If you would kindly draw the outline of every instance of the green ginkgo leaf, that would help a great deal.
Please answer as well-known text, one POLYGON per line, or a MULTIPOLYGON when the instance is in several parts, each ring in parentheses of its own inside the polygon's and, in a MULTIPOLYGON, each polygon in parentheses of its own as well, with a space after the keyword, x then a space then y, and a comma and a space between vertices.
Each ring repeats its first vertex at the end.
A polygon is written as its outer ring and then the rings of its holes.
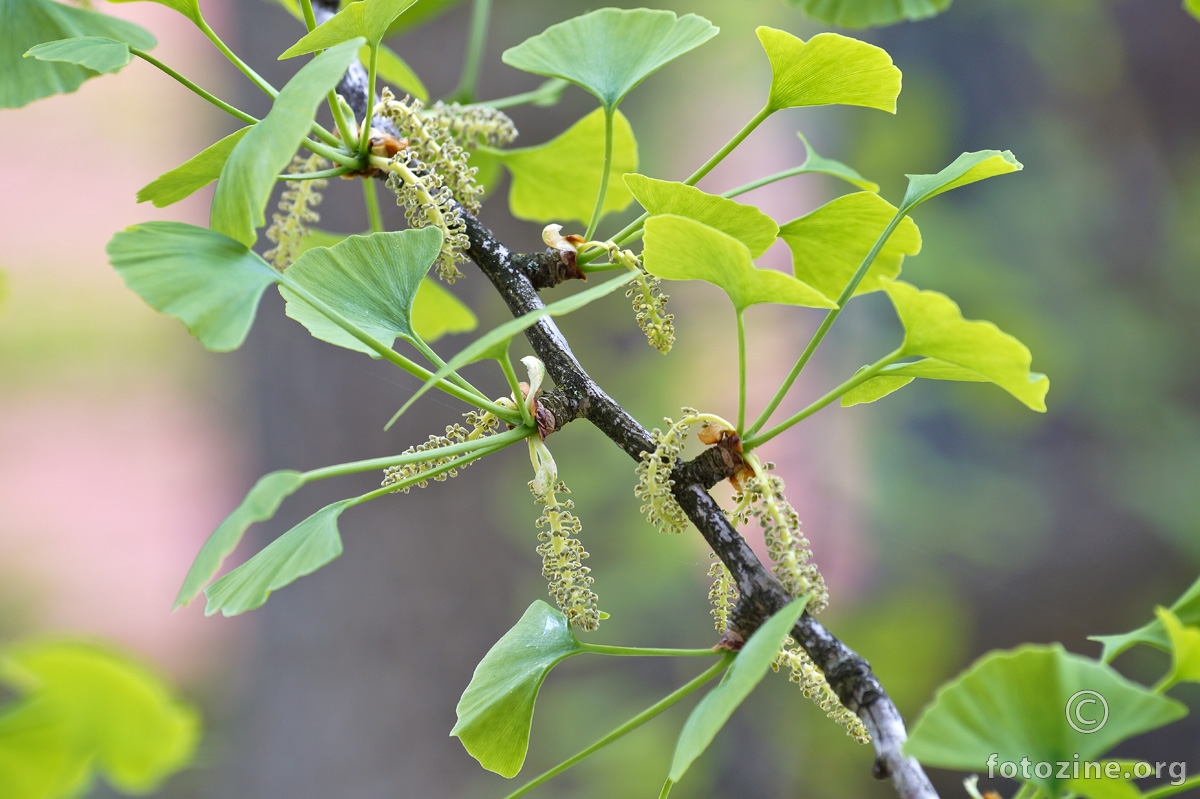
POLYGON ((718 685, 709 692, 692 711, 679 735, 668 777, 670 782, 677 783, 696 759, 702 754, 734 712, 764 677, 786 638, 803 612, 808 600, 807 595, 794 600, 763 623, 746 642, 718 685))
POLYGON ((0 108, 15 108, 51 94, 74 92, 85 81, 98 75, 96 70, 72 63, 22 57, 32 48, 45 43, 81 37, 99 37, 125 43, 141 50, 148 50, 156 46, 155 38, 140 26, 99 12, 46 0, 0 0, 0 76, 0 108))
POLYGON ((670 215, 651 216, 646 222, 643 262, 647 271, 661 278, 672 280, 704 280, 723 289, 739 312, 752 305, 760 303, 775 303, 822 308, 837 307, 830 299, 816 289, 790 275, 775 270, 755 268, 750 251, 744 243, 726 233, 691 219, 670 215))
POLYGON ((989 382, 986 378, 973 370, 935 359, 927 358, 913 362, 893 364, 882 369, 878 375, 860 384, 844 394, 841 400, 841 406, 846 407, 877 401, 910 383, 915 378, 920 378, 966 382, 989 382))
POLYGON ((651 215, 671 214, 695 220, 732 236, 747 246, 753 258, 757 258, 767 251, 779 235, 779 228, 772 218, 753 206, 745 205, 726 198, 708 194, 697 188, 678 182, 658 180, 638 174, 626 174, 624 181, 638 202, 651 215))
POLYGON ((287 166, 311 127, 318 106, 328 91, 336 85, 363 43, 354 39, 329 49, 302 67, 279 93, 266 117, 252 127, 236 144, 221 172, 212 207, 211 228, 252 247, 256 240, 256 230, 265 223, 264 210, 277 177, 287 166))
POLYGON ((162 208, 184 199, 218 178, 230 154, 236 145, 250 128, 244 127, 214 143, 181 165, 161 175, 138 191, 137 198, 138 203, 149 201, 156 207, 162 208))
MULTIPOLYGON (((1090 636, 1089 640, 1097 641, 1103 645, 1102 661, 1109 662, 1129 648, 1138 644, 1148 645, 1166 651, 1170 651, 1170 640, 1166 629, 1160 619, 1155 619, 1145 625, 1127 633, 1102 636, 1090 636)), ((1170 610, 1185 626, 1200 626, 1200 578, 1198 578, 1175 603, 1170 606, 1170 610)))
POLYGON ((958 306, 944 294, 922 290, 901 281, 892 281, 885 286, 905 329, 905 338, 901 350, 903 356, 923 356, 976 372, 982 379, 1000 386, 1033 410, 1045 412, 1045 396, 1049 387, 1049 380, 1045 375, 1029 371, 1032 357, 1027 347, 989 322, 964 320, 958 306))
MULTIPOLYGON (((89 771, 98 769, 113 786, 124 793, 148 793, 192 760, 200 733, 199 716, 193 708, 179 699, 163 680, 144 666, 108 649, 89 644, 61 640, 24 643, 6 651, 0 659, 0 679, 24 695, 22 706, 45 726, 62 730, 60 744, 67 747, 59 758, 70 773, 66 782, 86 785, 89 771), (78 764, 85 766, 81 776, 78 764)), ((0 731, 0 752, 8 746, 0 731)))
POLYGON ((278 57, 282 60, 333 47, 360 37, 370 44, 378 44, 387 33, 389 25, 417 0, 358 0, 347 5, 335 15, 308 33, 278 57))
POLYGON ((208 538, 197 555, 175 600, 175 609, 186 605, 199 594, 219 570, 223 560, 235 550, 247 529, 254 523, 268 520, 272 518, 284 500, 304 484, 303 473, 291 470, 282 470, 269 473, 260 478, 236 509, 224 520, 208 538))
POLYGON ((130 63, 133 58, 128 44, 104 37, 86 36, 39 44, 28 51, 26 57, 35 58, 41 61, 58 62, 73 64, 101 73, 114 73, 130 63))
POLYGON ((366 334, 389 346, 399 337, 412 342, 415 336, 412 321, 413 304, 423 279, 440 251, 443 233, 436 226, 418 229, 350 236, 330 248, 307 249, 288 270, 280 291, 287 301, 286 314, 303 325, 318 339, 377 357, 378 353, 353 336, 296 293, 288 284, 294 284, 321 301, 366 334))
POLYGON ((1156 616, 1163 625, 1167 632, 1172 654, 1172 670, 1163 680, 1164 686, 1169 687, 1181 682, 1200 682, 1200 626, 1185 626, 1179 618, 1168 609, 1160 607, 1156 609, 1156 616))
POLYGON ((615 109, 627 94, 653 72, 716 35, 720 31, 707 20, 694 14, 678 17, 672 12, 663 10, 603 8, 554 25, 501 54, 503 62, 525 72, 568 80, 596 96, 607 110, 615 109))
POLYGON ((457 705, 457 722, 449 735, 459 738, 465 749, 486 769, 509 779, 519 773, 526 756, 535 703, 540 688, 550 670, 565 659, 583 651, 564 614, 539 600, 532 604, 517 623, 488 652, 476 667, 472 679, 457 705))
MULTIPOLYGON (((808 214, 781 226, 779 235, 791 249, 795 276, 830 297, 839 296, 897 212, 892 205, 875 193, 861 192, 840 197, 808 214)), ((876 256, 871 266, 855 290, 854 295, 880 290, 899 275, 904 256, 919 254, 922 244, 921 235, 915 223, 907 216, 898 225, 876 256)))
POLYGON ((881 27, 908 20, 917 20, 929 18, 947 9, 953 0, 787 0, 790 4, 798 7, 807 15, 821 22, 846 28, 881 27))
MULTIPOLYGON (((512 174, 509 203, 512 214, 521 219, 543 222, 576 220, 583 223, 590 219, 603 172, 605 141, 604 111, 597 109, 545 144, 530 147, 499 150, 480 148, 503 162, 512 174)), ((638 163, 637 146, 632 130, 624 115, 617 111, 614 120, 614 137, 609 186, 604 205, 604 213, 620 212, 630 204, 632 196, 619 178, 623 173, 636 171, 638 163)))
POLYGON ((1086 799, 1143 799, 1143 795, 1132 781, 1123 775, 1133 775, 1134 763, 1129 761, 1102 760, 1098 762, 1089 762, 1069 769, 1070 778, 1066 785, 1068 791, 1086 799), (1073 776, 1076 769, 1080 772, 1078 777, 1073 776))
POLYGON ((1192 16, 1198 20, 1200 20, 1200 0, 1183 0, 1183 8, 1192 16))
POLYGON ((127 286, 155 309, 179 319, 204 346, 213 351, 230 351, 240 346, 252 325, 259 301, 267 286, 279 279, 279 274, 244 245, 218 232, 182 223, 159 221, 136 225, 114 235, 106 248, 110 261, 127 286))
MULTIPOLYGON (((981 772, 987 769, 989 758, 1015 762, 1027 758, 1035 763, 1095 759, 1126 739, 1173 722, 1187 714, 1187 707, 1128 680, 1109 667, 1087 658, 1068 653, 1058 644, 1047 646, 1028 645, 1011 651, 989 653, 940 690, 911 731, 905 750, 925 765, 981 772)), ((1054 799, 1062 795, 1067 781, 1055 770, 1048 776, 1030 780, 1054 799)))
POLYGON ((426 277, 420 284, 411 312, 411 321, 412 327, 417 336, 427 343, 435 341, 445 335, 468 332, 475 329, 479 322, 472 310, 448 290, 432 279, 426 277))
MULTIPOLYGON (((414 70, 394 51, 381 43, 378 47, 376 70, 381 80, 398 90, 400 96, 406 93, 423 102, 428 102, 429 98, 428 90, 414 70)), ((369 46, 359 50, 359 59, 365 66, 369 66, 369 46)))
MULTIPOLYGON (((168 7, 180 13, 198 25, 201 25, 203 17, 197 0, 154 0, 152 1, 168 7)), ((122 3, 135 1, 133 0, 110 0, 110 2, 122 3)))
POLYGON ((71 729, 51 703, 29 699, 0 708, 0 796, 27 799, 60 799, 82 795, 93 779, 92 753, 85 748, 75 746, 71 729))
POLYGON ((910 182, 900 208, 902 212, 908 213, 921 203, 944 192, 991 177, 1023 170, 1023 165, 1017 161, 1010 151, 985 150, 961 154, 956 160, 938 173, 931 175, 905 175, 910 182))
POLYGON ((806 42, 787 32, 763 26, 757 29, 758 36, 772 66, 772 82, 767 107, 768 111, 777 111, 785 108, 834 104, 862 106, 895 113, 896 101, 901 89, 901 71, 893 65, 891 57, 881 48, 852 38, 832 33, 819 33, 806 42))
POLYGON ((798 132, 797 135, 805 146, 806 152, 806 159, 799 169, 804 172, 826 174, 848 182, 865 191, 878 192, 879 188, 878 184, 866 179, 854 169, 839 161, 823 157, 816 152, 803 134, 798 132))
POLYGON ((207 601, 205 615, 213 615, 219 611, 225 616, 235 616, 263 605, 271 593, 315 571, 340 556, 343 548, 337 524, 340 514, 355 501, 343 500, 324 507, 301 522, 205 590, 207 601))

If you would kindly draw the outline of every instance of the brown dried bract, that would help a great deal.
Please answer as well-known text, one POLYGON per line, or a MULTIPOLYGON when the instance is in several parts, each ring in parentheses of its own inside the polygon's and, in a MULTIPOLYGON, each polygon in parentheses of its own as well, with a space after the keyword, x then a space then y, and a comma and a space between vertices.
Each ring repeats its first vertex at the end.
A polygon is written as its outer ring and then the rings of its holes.
POLYGON ((713 651, 724 651, 737 652, 741 650, 746 640, 738 633, 732 630, 728 629, 721 635, 720 641, 713 647, 713 651))

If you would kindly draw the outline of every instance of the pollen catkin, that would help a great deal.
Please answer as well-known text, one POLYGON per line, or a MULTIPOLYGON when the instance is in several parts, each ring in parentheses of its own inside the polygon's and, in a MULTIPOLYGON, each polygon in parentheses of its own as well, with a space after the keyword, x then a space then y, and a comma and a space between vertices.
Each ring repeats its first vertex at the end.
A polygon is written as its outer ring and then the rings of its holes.
POLYGON ((687 438, 689 427, 701 419, 698 410, 686 407, 682 409, 683 416, 677 423, 668 418, 663 419, 669 425, 665 433, 656 427, 650 434, 655 447, 653 451, 643 452, 636 470, 638 481, 634 491, 637 498, 643 501, 640 511, 645 514, 649 522, 661 532, 672 534, 682 533, 686 529, 687 517, 676 501, 672 493, 674 482, 671 476, 687 438))
POLYGON ((529 483, 535 501, 545 509, 537 521, 539 546, 535 549, 543 560, 542 574, 548 581, 548 591, 572 626, 588 631, 596 630, 602 617, 598 608, 598 595, 590 589, 593 582, 589 568, 581 564, 589 556, 578 538, 572 537, 581 531, 581 523, 572 513, 573 501, 560 499, 558 495, 570 492, 560 480, 543 492, 535 480, 529 483))
POLYGON ((427 113, 438 121, 456 141, 459 145, 468 150, 473 150, 482 145, 490 147, 501 147, 510 144, 518 135, 516 127, 508 116, 496 109, 482 106, 462 106, 457 103, 446 104, 439 101, 428 109, 427 113))
MULTIPOLYGON (((458 423, 446 427, 444 436, 430 435, 426 442, 409 447, 402 454, 425 452, 489 435, 497 429, 499 420, 492 413, 476 410, 463 415, 467 423, 472 426, 470 430, 458 423)), ((384 471, 384 478, 381 485, 385 487, 411 479, 422 473, 446 464, 458 457, 461 455, 443 455, 420 461, 389 467, 384 471)), ((435 481, 441 482, 458 475, 458 471, 470 463, 464 464, 431 477, 435 481)), ((426 488, 429 480, 421 480, 413 484, 396 489, 407 494, 412 486, 426 488)))
POLYGON ((729 626, 731 615, 736 605, 739 595, 732 576, 725 565, 713 552, 710 556, 714 561, 708 571, 708 576, 715 578, 709 590, 708 597, 712 605, 711 615, 713 616, 715 627, 718 633, 725 633, 729 626))
MULTIPOLYGON (((279 212, 273 214, 273 222, 266 232, 266 237, 277 245, 264 253, 264 257, 280 271, 286 270, 299 256, 304 238, 312 233, 307 225, 319 222, 319 214, 313 210, 323 199, 321 191, 328 184, 326 179, 288 181, 278 204, 279 212)), ((309 157, 295 156, 287 173, 295 175, 306 174, 326 168, 329 162, 315 154, 309 157)))
POLYGON ((635 283, 626 290, 626 297, 632 298, 637 323, 646 336, 649 343, 661 353, 666 354, 672 348, 675 338, 672 314, 666 312, 667 296, 660 291, 661 280, 657 277, 639 270, 639 274, 635 283))
POLYGON ((859 717, 843 706, 823 674, 803 649, 797 646, 794 640, 789 637, 771 665, 777 673, 782 667, 788 668, 790 681, 799 685, 804 695, 825 712, 828 717, 846 729, 848 735, 861 744, 870 743, 871 737, 859 717))

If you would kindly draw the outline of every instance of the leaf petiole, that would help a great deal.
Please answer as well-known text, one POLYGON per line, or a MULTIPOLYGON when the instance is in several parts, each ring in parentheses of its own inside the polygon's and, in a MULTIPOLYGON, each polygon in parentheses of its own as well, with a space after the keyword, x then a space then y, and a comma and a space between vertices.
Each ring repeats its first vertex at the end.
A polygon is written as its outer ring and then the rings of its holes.
POLYGON ((492 0, 474 0, 469 31, 469 37, 460 78, 458 85, 450 95, 451 100, 466 104, 474 101, 485 48, 492 0))
POLYGON ((488 436, 451 445, 422 451, 332 465, 305 472, 300 476, 305 484, 318 480, 370 471, 380 470, 395 466, 470 453, 489 448, 500 449, 523 440, 534 432, 530 427, 519 427, 494 436, 488 436))
POLYGON ((747 397, 747 367, 746 342, 744 318, 744 308, 737 308, 736 313, 738 341, 739 389, 737 424, 737 430, 740 436, 745 426, 745 420, 747 397))
POLYGON ((723 651, 711 649, 684 649, 628 647, 592 644, 581 642, 582 650, 588 653, 613 656, 652 657, 701 657, 722 655, 723 651))
POLYGON ((512 392, 513 399, 520 409, 525 425, 537 427, 530 413, 528 405, 523 396, 520 382, 506 350, 505 357, 498 359, 512 392))
POLYGON ((614 109, 604 106, 605 120, 605 144, 603 164, 599 188, 592 216, 584 235, 585 240, 591 240, 603 214, 603 209, 608 187, 612 161, 614 132, 613 127, 614 109))

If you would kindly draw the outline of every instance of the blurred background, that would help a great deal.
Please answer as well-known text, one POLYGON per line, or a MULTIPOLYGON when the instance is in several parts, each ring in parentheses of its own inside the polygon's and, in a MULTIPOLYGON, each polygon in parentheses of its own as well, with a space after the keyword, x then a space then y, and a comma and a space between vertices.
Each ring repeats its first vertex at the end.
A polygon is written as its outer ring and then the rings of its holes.
MULTIPOLYGON (((1048 415, 1034 414, 994 387, 918 382, 874 405, 827 408, 769 446, 832 590, 825 624, 870 661, 910 722, 939 686, 985 650, 1058 640, 1078 653, 1099 654, 1087 635, 1130 630, 1180 594, 1200 568, 1200 25, 1171 0, 961 0, 937 19, 852 34, 885 47, 905 74, 898 115, 832 107, 779 113, 700 185, 713 193, 801 162, 800 130, 821 154, 847 161, 898 201, 906 173, 935 172, 964 150, 1012 148, 1026 171, 954 193, 918 211, 925 251, 905 263, 906 279, 956 298, 968 318, 988 318, 1026 343, 1052 382, 1048 415)), ((119 643, 157 664, 204 708, 208 729, 198 763, 159 792, 168 797, 499 797, 516 786, 483 771, 447 733, 474 665, 534 599, 544 598, 525 451, 513 447, 444 484, 362 506, 343 518, 344 556, 242 618, 204 618, 199 606, 168 612, 195 550, 262 472, 393 454, 458 420, 461 407, 435 396, 386 434, 381 426, 418 383, 387 366, 309 338, 268 295, 246 347, 230 355, 209 355, 175 322, 144 307, 107 266, 102 246, 116 229, 155 217, 205 224, 211 189, 162 212, 133 202, 137 188, 233 129, 224 117, 141 63, 5 117, 0 136, 3 302, 0 306, 0 641, 48 631, 79 633, 119 643)), ((715 641, 706 603, 708 554, 698 536, 660 537, 638 514, 632 463, 591 428, 574 424, 549 441, 575 501, 606 621, 595 642, 696 648, 715 641)), ((622 106, 638 136, 643 173, 681 180, 760 108, 770 75, 752 29, 766 23, 806 37, 823 29, 780 0, 678 0, 662 6, 712 18, 722 35, 648 79, 622 106)), ((673 795, 684 797, 887 797, 893 792, 870 778, 871 757, 778 675, 755 693, 673 795)), ((561 321, 591 374, 649 428, 688 405, 733 417, 737 380, 712 368, 735 358, 734 316, 713 286, 670 286, 679 340, 669 357, 653 352, 616 298, 561 321)), ((525 776, 553 765, 693 676, 696 663, 571 660, 542 689, 525 776)), ((546 798, 655 796, 687 702, 531 795, 546 798)), ((848 310, 785 407, 800 407, 894 345, 901 333, 885 300, 871 296, 848 310)), ((255 114, 267 106, 182 18, 153 3, 104 7, 150 28, 160 39, 159 57, 255 114)), ((274 61, 302 29, 270 0, 204 0, 208 20, 269 79, 282 84, 292 66, 274 61)), ((539 80, 501 65, 501 50, 592 6, 575 0, 499 0, 490 32, 480 95, 487 99, 533 88, 539 80)), ((821 317, 817 311, 759 306, 749 313, 752 409, 766 401, 821 317)), ((456 85, 468 16, 463 6, 391 42, 438 97, 456 85)), ((238 561, 323 504, 370 488, 377 475, 311 485, 251 533, 238 561)), ((784 223, 850 189, 828 178, 804 175, 743 197, 784 223)), ((513 109, 523 145, 544 142, 592 109, 593 98, 572 87, 557 107, 513 109)), ((1196 717, 1118 753, 1200 766, 1200 723, 1196 717)), ((355 233, 365 227, 359 187, 335 181, 321 206, 323 228, 355 233)), ((539 226, 508 217, 501 183, 481 216, 516 251, 540 248, 539 226)), ((471 270, 454 288, 492 326, 507 314, 484 280, 471 270)), ((1135 650, 1116 662, 1128 676, 1153 682, 1166 666, 1166 656, 1135 650)), ((944 796, 962 795, 957 774, 935 774, 944 796)), ((502 377, 481 370, 468 376, 501 395, 502 377)), ((469 334, 437 343, 447 357, 471 340, 469 334)), ((760 263, 787 269, 780 245, 760 263)), ((1200 691, 1177 690, 1195 708, 1200 691)))

